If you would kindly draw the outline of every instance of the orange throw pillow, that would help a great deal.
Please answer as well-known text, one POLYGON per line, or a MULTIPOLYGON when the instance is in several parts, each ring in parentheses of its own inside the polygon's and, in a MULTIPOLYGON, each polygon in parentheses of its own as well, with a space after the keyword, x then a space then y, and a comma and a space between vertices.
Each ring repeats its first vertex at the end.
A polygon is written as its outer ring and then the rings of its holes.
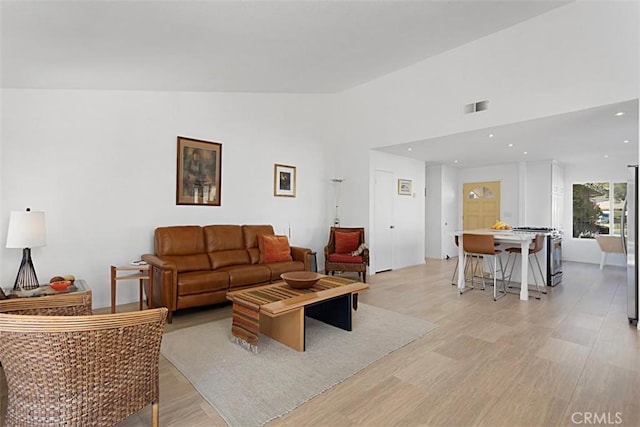
POLYGON ((353 251, 357 250, 360 243, 360 232, 343 232, 335 231, 335 253, 349 253, 353 251))
POLYGON ((258 235, 258 243, 260 255, 259 259, 259 263, 263 263, 285 261, 292 261, 290 248, 287 236, 273 235, 258 235))

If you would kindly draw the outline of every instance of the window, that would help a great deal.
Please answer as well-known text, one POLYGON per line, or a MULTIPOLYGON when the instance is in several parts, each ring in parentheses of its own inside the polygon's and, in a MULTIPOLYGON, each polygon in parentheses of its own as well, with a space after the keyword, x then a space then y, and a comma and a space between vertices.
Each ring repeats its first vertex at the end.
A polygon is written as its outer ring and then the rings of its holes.
POLYGON ((477 187, 473 189, 473 190, 469 192, 468 197, 469 199, 490 198, 494 198, 494 195, 490 188, 486 187, 487 186, 483 186, 481 187, 477 187))
POLYGON ((623 213, 624 200, 626 196, 626 183, 619 183, 600 182, 596 183, 573 184, 573 238, 593 238, 600 234, 621 234, 621 220, 623 213))
POLYGON ((622 217, 625 213, 623 209, 624 209, 624 202, 626 198, 627 188, 627 183, 625 182, 623 183, 614 183, 613 194, 613 211, 612 234, 619 235, 622 233, 621 227, 622 221, 622 217))

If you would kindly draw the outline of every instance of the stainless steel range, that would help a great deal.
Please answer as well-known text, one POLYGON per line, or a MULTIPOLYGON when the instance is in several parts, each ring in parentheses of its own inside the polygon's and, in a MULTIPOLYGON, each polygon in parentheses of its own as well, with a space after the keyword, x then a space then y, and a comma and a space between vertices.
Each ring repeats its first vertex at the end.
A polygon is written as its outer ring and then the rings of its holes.
POLYGON ((520 231, 544 234, 546 237, 546 286, 555 286, 561 282, 562 278, 562 233, 557 229, 545 227, 514 227, 514 231, 520 231))

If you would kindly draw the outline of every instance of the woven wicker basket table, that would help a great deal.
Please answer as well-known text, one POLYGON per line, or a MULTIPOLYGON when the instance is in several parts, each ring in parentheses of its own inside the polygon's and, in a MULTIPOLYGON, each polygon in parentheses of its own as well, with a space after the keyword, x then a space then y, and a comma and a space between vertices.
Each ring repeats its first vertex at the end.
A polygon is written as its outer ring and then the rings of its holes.
POLYGON ((67 290, 61 291, 55 291, 47 285, 40 286, 38 295, 27 297, 20 297, 13 291, 4 290, 8 299, 0 299, 0 313, 18 314, 27 315, 64 315, 69 316, 92 315, 92 295, 90 289, 84 280, 77 279, 67 290))

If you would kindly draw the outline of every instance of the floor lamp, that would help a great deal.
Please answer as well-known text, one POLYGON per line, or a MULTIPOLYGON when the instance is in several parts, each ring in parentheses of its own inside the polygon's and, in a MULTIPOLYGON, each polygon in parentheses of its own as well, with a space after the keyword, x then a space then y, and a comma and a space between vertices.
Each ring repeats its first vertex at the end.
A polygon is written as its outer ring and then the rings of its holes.
POLYGON ((31 248, 45 246, 46 244, 45 221, 44 212, 32 212, 28 207, 25 211, 15 211, 11 212, 7 237, 6 248, 23 248, 23 255, 14 286, 13 290, 29 290, 38 288, 39 284, 31 257, 31 248))

